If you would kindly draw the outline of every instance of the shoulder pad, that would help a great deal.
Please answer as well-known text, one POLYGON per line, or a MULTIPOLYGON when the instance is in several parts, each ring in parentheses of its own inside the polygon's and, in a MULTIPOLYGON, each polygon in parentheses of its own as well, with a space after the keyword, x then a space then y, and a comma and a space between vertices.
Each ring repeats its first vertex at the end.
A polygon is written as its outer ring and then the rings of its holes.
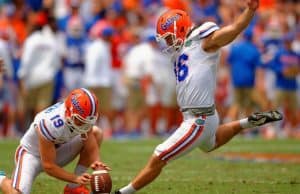
POLYGON ((201 39, 206 37, 215 31, 219 29, 219 26, 213 22, 205 22, 205 23, 199 26, 197 26, 193 29, 192 30, 190 34, 188 35, 188 39, 201 39))
POLYGON ((39 129, 44 138, 48 140, 53 142, 54 141, 56 140, 55 135, 55 133, 52 129, 51 131, 52 126, 47 119, 41 119, 38 124, 39 129))

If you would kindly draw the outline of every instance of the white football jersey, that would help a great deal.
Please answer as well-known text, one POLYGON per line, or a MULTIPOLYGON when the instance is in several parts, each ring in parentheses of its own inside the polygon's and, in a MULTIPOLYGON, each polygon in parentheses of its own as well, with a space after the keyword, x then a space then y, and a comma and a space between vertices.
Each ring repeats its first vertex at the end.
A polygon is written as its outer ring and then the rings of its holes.
POLYGON ((203 39, 220 28, 215 23, 207 22, 202 25, 193 29, 187 37, 182 48, 173 58, 175 75, 177 80, 176 81, 177 102, 181 109, 186 108, 192 108, 209 107, 214 104, 214 96, 216 85, 216 75, 217 65, 219 61, 220 52, 219 51, 212 53, 205 52, 202 48, 202 43, 203 39))
POLYGON ((22 138, 21 141, 21 145, 30 153, 34 155, 39 156, 39 144, 38 135, 36 127, 37 126, 39 127, 40 131, 44 138, 54 143, 58 147, 63 144, 69 141, 73 138, 79 134, 73 132, 66 124, 65 111, 65 106, 63 102, 59 102, 47 108, 36 115, 33 122, 30 127, 22 138))

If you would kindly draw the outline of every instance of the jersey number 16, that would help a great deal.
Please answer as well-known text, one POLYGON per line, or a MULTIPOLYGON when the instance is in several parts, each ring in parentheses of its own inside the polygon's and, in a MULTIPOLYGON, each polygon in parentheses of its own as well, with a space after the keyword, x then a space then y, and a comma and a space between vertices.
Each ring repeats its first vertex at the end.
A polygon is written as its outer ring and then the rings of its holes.
POLYGON ((177 60, 174 64, 174 69, 176 78, 178 82, 184 81, 188 74, 188 65, 186 63, 188 59, 188 55, 184 54, 183 54, 179 56, 178 61, 177 60))

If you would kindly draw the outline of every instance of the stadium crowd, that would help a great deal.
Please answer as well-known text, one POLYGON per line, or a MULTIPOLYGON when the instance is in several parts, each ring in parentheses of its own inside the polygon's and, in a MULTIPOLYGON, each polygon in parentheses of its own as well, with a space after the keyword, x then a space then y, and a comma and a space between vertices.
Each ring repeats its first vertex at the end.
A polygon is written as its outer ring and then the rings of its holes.
MULTIPOLYGON (((161 52, 161 46, 155 40, 155 22, 159 14, 169 8, 183 9, 189 13, 197 26, 205 21, 212 21, 221 26, 232 22, 241 11, 244 5, 244 0, 24 0, 1 0, 0 5, 0 57, 4 60, 5 70, 0 83, 0 137, 19 136, 23 134, 36 113, 62 98, 75 88, 85 87, 93 91, 99 99, 100 113, 99 125, 104 129, 106 137, 116 137, 114 138, 162 135, 171 132, 182 119, 176 104, 175 87, 176 82, 173 76, 173 65, 166 54, 161 52)), ((216 106, 222 122, 231 121, 259 110, 278 109, 285 113, 284 121, 275 126, 270 125, 256 131, 265 138, 284 137, 300 138, 300 118, 299 114, 300 94, 299 86, 300 78, 300 2, 296 0, 261 0, 258 15, 240 38, 222 51, 221 62, 218 71, 216 106)))

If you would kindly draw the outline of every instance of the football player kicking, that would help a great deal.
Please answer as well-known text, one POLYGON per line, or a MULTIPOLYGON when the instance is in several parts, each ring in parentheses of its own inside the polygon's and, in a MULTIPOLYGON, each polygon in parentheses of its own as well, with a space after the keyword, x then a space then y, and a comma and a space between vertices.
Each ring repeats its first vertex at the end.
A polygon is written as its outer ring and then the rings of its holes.
POLYGON ((177 80, 176 88, 177 94, 177 101, 183 115, 183 121, 177 130, 167 139, 155 148, 154 154, 150 158, 147 164, 131 182, 126 186, 115 192, 117 194, 132 194, 149 184, 160 174, 163 168, 170 161, 180 157, 186 154, 195 148, 199 148, 205 152, 209 152, 216 149, 226 143, 233 137, 244 129, 259 126, 271 122, 277 121, 282 119, 282 115, 277 111, 255 113, 247 118, 218 126, 219 120, 217 112, 214 105, 214 95, 216 84, 216 75, 217 65, 219 62, 220 48, 230 43, 247 27, 254 15, 259 5, 259 0, 246 0, 247 7, 239 17, 230 25, 220 28, 215 23, 207 22, 197 27, 193 27, 190 18, 185 11, 177 10, 168 10, 160 16, 157 22, 157 35, 158 39, 165 40, 168 47, 165 51, 172 52, 172 57, 174 64, 175 73, 177 80))
POLYGON ((95 169, 99 167, 109 170, 107 166, 101 162, 99 154, 99 148, 102 141, 102 131, 94 125, 98 117, 98 101, 94 94, 86 89, 82 88, 74 90, 69 94, 64 102, 60 102, 42 111, 36 115, 30 127, 22 138, 19 146, 16 150, 15 157, 15 169, 11 179, 7 179, 2 171, 0 174, 0 182, 1 190, 6 194, 29 194, 34 180, 39 173, 43 171, 52 176, 64 181, 69 182, 64 189, 64 194, 88 194, 89 190, 84 186, 90 183, 91 176, 86 172, 88 167, 95 169), (71 162, 78 155, 80 156, 76 167, 74 173, 67 172, 62 167, 71 162))

